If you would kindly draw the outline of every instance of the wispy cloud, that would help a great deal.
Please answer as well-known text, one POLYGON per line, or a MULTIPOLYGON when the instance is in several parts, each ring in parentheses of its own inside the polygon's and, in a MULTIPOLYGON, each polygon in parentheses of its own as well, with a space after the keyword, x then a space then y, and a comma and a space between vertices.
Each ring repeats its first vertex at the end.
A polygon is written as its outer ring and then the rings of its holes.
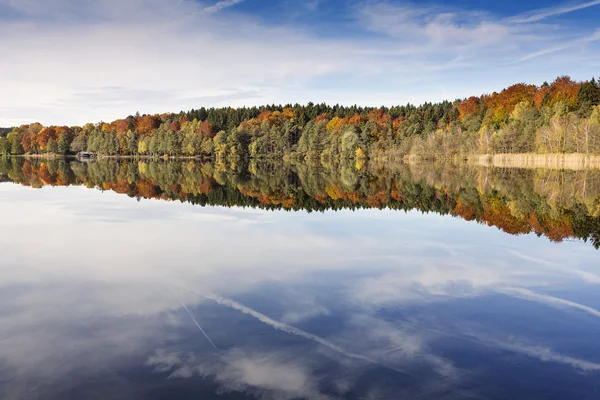
POLYGON ((211 14, 219 12, 224 9, 234 6, 246 0, 222 0, 211 6, 206 7, 204 8, 204 12, 208 14, 211 14))
POLYGON ((382 353, 380 357, 389 361, 393 360, 400 363, 421 362, 425 362, 434 368, 439 375, 453 378, 457 378, 461 375, 458 370, 451 361, 442 357, 436 355, 428 347, 426 343, 426 339, 422 332, 412 326, 404 327, 396 323, 391 323, 366 315, 354 315, 351 321, 352 325, 358 328, 359 334, 362 338, 361 341, 363 345, 372 347, 376 353, 382 353))
POLYGON ((513 17, 509 19, 510 22, 519 23, 528 23, 537 22, 552 17, 554 17, 595 6, 600 5, 600 0, 589 1, 589 2, 574 4, 573 3, 565 4, 555 7, 536 10, 522 15, 513 17))
POLYGON ((370 30, 382 33, 401 41, 411 43, 416 54, 428 48, 442 51, 463 50, 496 44, 504 43, 508 36, 512 35, 509 27, 498 21, 494 21, 485 14, 477 12, 456 12, 438 7, 428 7, 400 6, 387 3, 369 3, 359 7, 357 20, 370 30))
POLYGON ((577 46, 584 46, 589 44, 600 40, 600 30, 598 30, 593 33, 589 35, 565 42, 559 43, 550 47, 535 51, 529 54, 525 55, 519 59, 514 62, 517 63, 527 61, 539 57, 566 50, 575 48, 577 46))
POLYGON ((395 41, 395 46, 414 56, 430 53, 441 57, 460 57, 462 67, 477 64, 484 57, 491 63, 498 58, 498 52, 509 57, 500 64, 511 64, 522 63, 538 57, 549 56, 555 53, 574 50, 580 46, 590 44, 598 40, 598 31, 592 32, 558 24, 551 29, 538 21, 554 15, 560 15, 600 4, 600 0, 581 4, 534 11, 527 15, 507 18, 499 18, 489 13, 466 10, 458 10, 452 7, 395 5, 388 2, 377 2, 364 4, 358 8, 357 21, 369 30, 386 35, 395 41))

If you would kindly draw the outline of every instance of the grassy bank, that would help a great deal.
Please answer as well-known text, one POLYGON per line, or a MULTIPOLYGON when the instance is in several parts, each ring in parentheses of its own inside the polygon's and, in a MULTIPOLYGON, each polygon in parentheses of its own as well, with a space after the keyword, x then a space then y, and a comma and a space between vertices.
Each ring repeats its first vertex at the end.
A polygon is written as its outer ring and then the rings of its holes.
MULTIPOLYGON (((477 166, 507 168, 536 169, 582 170, 595 169, 600 169, 600 155, 582 154, 575 153, 571 154, 496 154, 470 155, 466 157, 431 158, 427 158, 411 155, 403 158, 402 162, 409 164, 420 164, 424 163, 429 164, 468 164, 477 166)), ((398 160, 383 160, 377 159, 376 164, 382 165, 387 161, 393 163, 398 160)))
POLYGON ((470 156, 468 160, 470 163, 481 166, 486 166, 506 168, 537 168, 558 169, 573 170, 600 169, 600 155, 576 154, 495 154, 493 155, 478 155, 470 156))

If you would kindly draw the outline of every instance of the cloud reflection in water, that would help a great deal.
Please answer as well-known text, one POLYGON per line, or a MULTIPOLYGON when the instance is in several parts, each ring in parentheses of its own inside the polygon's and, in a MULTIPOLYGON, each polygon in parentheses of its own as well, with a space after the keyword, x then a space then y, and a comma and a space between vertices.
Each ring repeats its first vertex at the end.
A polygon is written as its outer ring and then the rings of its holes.
POLYGON ((36 191, 3 183, 0 187, 0 249, 3 258, 0 297, 0 395, 8 399, 34 395, 49 399, 92 394, 107 398, 132 398, 167 387, 181 398, 192 398, 203 390, 216 396, 271 399, 318 398, 435 398, 450 392, 456 398, 487 396, 498 376, 508 381, 520 379, 510 374, 515 359, 552 377, 560 372, 568 382, 585 382, 589 391, 598 385, 580 374, 597 374, 600 356, 591 339, 600 329, 594 310, 600 309, 600 299, 594 290, 598 282, 596 251, 579 243, 553 244, 534 236, 512 237, 490 228, 447 217, 377 210, 318 214, 265 212, 245 209, 202 208, 186 204, 136 200, 79 188, 47 188, 36 191), (180 303, 184 303, 217 346, 217 351, 201 334, 180 303), (541 327, 551 328, 553 333, 542 336, 541 327))

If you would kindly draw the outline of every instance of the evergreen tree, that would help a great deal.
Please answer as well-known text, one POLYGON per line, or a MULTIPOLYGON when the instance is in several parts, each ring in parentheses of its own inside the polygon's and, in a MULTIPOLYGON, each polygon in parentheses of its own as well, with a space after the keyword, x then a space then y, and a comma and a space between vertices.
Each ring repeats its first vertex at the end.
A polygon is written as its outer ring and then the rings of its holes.
POLYGON ((57 153, 65 155, 69 150, 70 144, 69 138, 67 134, 64 133, 59 136, 59 140, 57 146, 57 153))
POLYGON ((591 78, 593 80, 583 83, 578 94, 578 100, 580 105, 586 104, 590 106, 594 106, 600 104, 600 84, 596 82, 595 78, 591 78))

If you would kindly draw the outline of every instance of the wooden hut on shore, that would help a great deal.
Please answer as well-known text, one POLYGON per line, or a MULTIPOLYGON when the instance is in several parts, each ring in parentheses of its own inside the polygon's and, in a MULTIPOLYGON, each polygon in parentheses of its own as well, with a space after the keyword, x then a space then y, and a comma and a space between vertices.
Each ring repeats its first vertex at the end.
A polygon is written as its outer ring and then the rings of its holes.
POLYGON ((78 153, 77 154, 76 156, 78 160, 89 160, 95 158, 95 154, 91 152, 84 152, 82 151, 78 153))

